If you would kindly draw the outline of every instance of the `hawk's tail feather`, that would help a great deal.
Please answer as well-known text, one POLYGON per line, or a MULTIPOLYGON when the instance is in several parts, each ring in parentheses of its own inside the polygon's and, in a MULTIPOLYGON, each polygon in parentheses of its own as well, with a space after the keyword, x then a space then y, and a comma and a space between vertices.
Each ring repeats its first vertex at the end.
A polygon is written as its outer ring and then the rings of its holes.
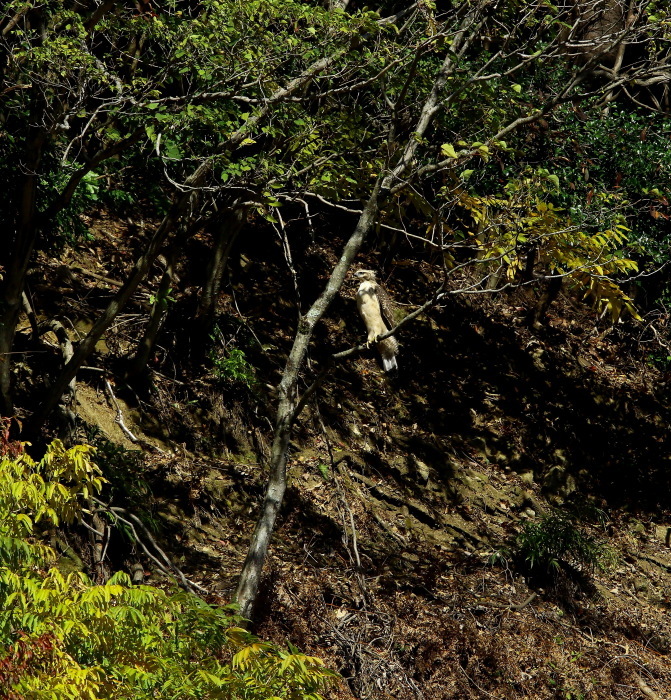
POLYGON ((383 355, 382 360, 383 368, 386 373, 390 372, 398 369, 397 361, 395 356, 389 357, 384 357, 383 355))
POLYGON ((397 364, 396 355, 398 351, 398 343, 393 336, 378 343, 378 348, 381 358, 384 371, 388 372, 399 369, 397 364))

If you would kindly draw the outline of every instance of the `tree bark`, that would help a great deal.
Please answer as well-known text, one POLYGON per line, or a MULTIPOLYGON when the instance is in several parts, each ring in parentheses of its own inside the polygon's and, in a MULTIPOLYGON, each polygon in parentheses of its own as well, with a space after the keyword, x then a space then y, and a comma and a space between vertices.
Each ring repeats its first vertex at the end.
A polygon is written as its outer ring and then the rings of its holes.
POLYGON ((287 452, 295 420, 298 397, 298 377, 315 327, 340 289, 347 273, 366 235, 372 227, 378 212, 378 202, 381 189, 379 177, 371 195, 360 217, 355 230, 345 246, 342 256, 333 271, 323 292, 300 321, 293 345, 279 387, 279 401, 274 438, 271 452, 270 471, 265 497, 242 570, 235 597, 243 617, 250 618, 258 592, 263 568, 266 559, 270 541, 286 489, 287 452))
MULTIPOLYGON (((42 150, 47 137, 46 132, 40 131, 34 137, 28 150, 25 167, 26 176, 21 191, 17 231, 13 246, 7 249, 7 254, 11 257, 6 265, 7 271, 0 304, 0 408, 3 415, 13 415, 13 405, 11 391, 11 354, 24 290, 27 271, 39 236, 59 212, 69 205, 76 189, 83 177, 105 159, 117 154, 137 141, 140 135, 139 131, 109 148, 101 150, 85 165, 72 175, 61 193, 45 211, 38 212, 36 208, 36 196, 42 150)), ((64 387, 74 377, 74 373, 64 387)))
POLYGON ((535 329, 541 329, 543 321, 548 310, 553 301, 557 298, 561 290, 563 283, 563 278, 559 275, 548 280, 542 293, 531 314, 531 326, 535 329))
MULTIPOLYGON (((66 447, 70 447, 74 444, 76 435, 76 415, 73 409, 76 397, 76 378, 73 377, 62 397, 57 409, 59 416, 59 435, 66 447)), ((42 324, 42 329, 38 328, 39 334, 50 330, 56 335, 61 351, 64 364, 69 361, 73 353, 72 343, 66 329, 58 320, 53 319, 42 324)))
POLYGON ((12 245, 6 249, 8 259, 1 258, 6 267, 6 276, 0 301, 0 398, 2 415, 12 416, 14 412, 11 390, 11 355, 25 284, 26 275, 38 234, 36 206, 36 197, 38 178, 38 170, 46 135, 41 130, 32 139, 28 151, 25 166, 26 175, 22 186, 17 231, 12 245))

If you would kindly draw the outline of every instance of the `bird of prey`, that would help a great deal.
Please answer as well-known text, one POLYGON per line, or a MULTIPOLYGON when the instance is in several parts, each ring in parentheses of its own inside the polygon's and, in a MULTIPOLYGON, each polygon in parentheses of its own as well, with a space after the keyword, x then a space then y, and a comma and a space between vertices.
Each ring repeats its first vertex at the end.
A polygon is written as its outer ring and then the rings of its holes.
MULTIPOLYGON (((376 280, 376 273, 371 270, 358 270, 355 275, 361 282, 356 296, 358 309, 367 329, 367 345, 376 341, 377 337, 386 333, 395 326, 392 301, 386 291, 376 280)), ((398 353, 398 341, 392 336, 376 343, 381 358, 384 371, 389 372, 397 368, 396 354, 398 353)))

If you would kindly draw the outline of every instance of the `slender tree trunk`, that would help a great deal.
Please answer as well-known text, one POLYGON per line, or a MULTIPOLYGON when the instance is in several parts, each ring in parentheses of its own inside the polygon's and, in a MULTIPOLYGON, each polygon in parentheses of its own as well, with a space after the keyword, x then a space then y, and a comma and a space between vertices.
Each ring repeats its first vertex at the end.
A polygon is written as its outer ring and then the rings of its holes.
POLYGON ((23 290, 25 273, 12 269, 8 277, 1 304, 0 319, 0 394, 1 404, 0 408, 2 416, 12 416, 14 412, 11 387, 11 355, 21 303, 21 294, 23 290))
POLYGON ((17 232, 12 246, 5 248, 5 254, 0 259, 6 265, 5 278, 0 301, 0 398, 2 415, 10 416, 14 414, 11 387, 11 354, 24 290, 27 271, 38 234, 36 206, 36 194, 39 168, 45 136, 41 131, 32 139, 27 155, 25 166, 26 175, 21 191, 17 232))
POLYGON ((215 244, 211 260, 208 266, 206 281, 203 288, 199 306, 199 315, 206 323, 212 320, 216 306, 216 301, 221 287, 222 279, 228 263, 232 247, 246 219, 246 209, 233 209, 226 212, 225 217, 219 226, 215 238, 215 244))
MULTIPOLYGON (((0 302, 0 407, 4 415, 13 415, 11 391, 11 355, 27 272, 38 237, 58 213, 68 206, 77 187, 85 175, 104 160, 120 152, 137 141, 140 135, 138 131, 109 148, 101 150, 84 166, 72 174, 63 190, 45 211, 38 212, 36 206, 37 185, 39 180, 39 167, 47 134, 40 130, 31 141, 24 166, 26 174, 20 197, 17 232, 13 244, 4 251, 9 260, 0 255, 0 262, 4 264, 7 271, 0 302)), ((70 380, 63 385, 65 389, 70 380)))
POLYGON ((534 273, 534 269, 538 252, 538 246, 534 244, 530 248, 527 252, 525 264, 524 274, 523 278, 525 282, 529 282, 533 279, 534 273))
MULTIPOLYGON (((73 377, 62 397, 56 411, 59 419, 59 436, 67 447, 71 447, 75 443, 76 431, 76 415, 73 409, 76 397, 76 378, 73 377)), ((42 324, 42 328, 38 328, 38 332, 43 333, 50 329, 56 335, 61 351, 64 364, 70 360, 73 354, 72 344, 66 328, 58 321, 53 319, 42 324)))
POLYGON ((154 352, 157 338, 163 326, 168 313, 169 297, 173 282, 174 262, 176 252, 174 249, 166 254, 166 267, 161 279, 156 293, 156 297, 151 311, 150 318, 142 338, 139 342, 126 372, 126 378, 132 378, 140 375, 145 369, 154 352))
POLYGON ((372 227, 377 215, 381 184, 379 178, 360 218, 354 232, 348 241, 341 257, 330 277, 325 289, 299 323, 298 331, 279 386, 279 402, 275 432, 271 453, 269 478, 260 516, 253 534, 236 593, 236 599, 243 617, 250 617, 257 594, 270 541, 286 489, 287 452, 296 416, 295 411, 298 399, 298 377, 315 327, 340 289, 347 273, 366 235, 372 227))
POLYGON ((533 328, 538 329, 542 327, 542 323, 549 308, 552 303, 558 296, 562 288, 563 282, 563 278, 558 276, 550 278, 545 287, 537 303, 532 311, 530 320, 533 328))
POLYGON ((497 268, 492 272, 488 275, 485 287, 488 291, 494 291, 498 289, 504 276, 505 269, 502 262, 499 262, 497 268))
POLYGON ((18 315, 18 308, 13 304, 11 296, 6 295, 2 305, 2 311, 0 317, 0 413, 4 416, 13 416, 14 410, 11 388, 11 354, 18 315))
MULTIPOLYGON (((157 257, 166 240, 172 233, 188 206, 193 193, 189 191, 180 195, 153 235, 144 253, 136 262, 124 284, 92 327, 87 335, 79 344, 73 355, 53 384, 44 402, 33 418, 31 427, 38 430, 60 400, 69 383, 75 376, 78 370, 93 351, 97 343, 129 300, 157 257)), ((196 170, 187 183, 192 187, 200 185, 209 169, 209 163, 204 163, 196 170)))

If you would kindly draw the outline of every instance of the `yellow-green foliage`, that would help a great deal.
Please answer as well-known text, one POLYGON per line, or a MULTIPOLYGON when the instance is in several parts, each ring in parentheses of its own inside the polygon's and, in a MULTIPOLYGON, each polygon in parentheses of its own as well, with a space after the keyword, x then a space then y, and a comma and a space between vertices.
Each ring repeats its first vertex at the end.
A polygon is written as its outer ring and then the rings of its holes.
POLYGON ((86 496, 101 490, 105 480, 92 460, 93 447, 83 445, 66 450, 60 442, 54 442, 38 464, 20 449, 4 456, 0 463, 0 685, 7 698, 43 700, 77 699, 206 698, 268 699, 273 697, 318 700, 320 691, 332 683, 336 674, 324 668, 321 659, 279 649, 235 626, 237 619, 232 609, 213 606, 186 592, 167 592, 151 586, 133 586, 127 574, 117 573, 105 585, 93 585, 81 572, 64 575, 54 566, 55 552, 38 541, 40 532, 63 522, 73 522, 85 512, 86 496))
MULTIPOLYGON (((543 274, 559 275, 586 300, 591 302, 599 312, 607 312, 615 322, 625 311, 638 318, 633 302, 615 280, 638 273, 637 263, 626 255, 628 228, 614 217, 610 225, 593 232, 582 231, 568 214, 548 201, 549 193, 559 182, 557 177, 542 170, 507 183, 504 196, 477 196, 460 187, 451 192, 456 195, 459 206, 468 211, 477 229, 470 234, 478 248, 481 260, 490 260, 501 266, 509 282, 519 280, 526 264, 526 255, 532 248, 543 274)), ((606 218, 606 212, 617 207, 616 195, 601 193, 593 197, 602 215, 597 218, 606 218)))

